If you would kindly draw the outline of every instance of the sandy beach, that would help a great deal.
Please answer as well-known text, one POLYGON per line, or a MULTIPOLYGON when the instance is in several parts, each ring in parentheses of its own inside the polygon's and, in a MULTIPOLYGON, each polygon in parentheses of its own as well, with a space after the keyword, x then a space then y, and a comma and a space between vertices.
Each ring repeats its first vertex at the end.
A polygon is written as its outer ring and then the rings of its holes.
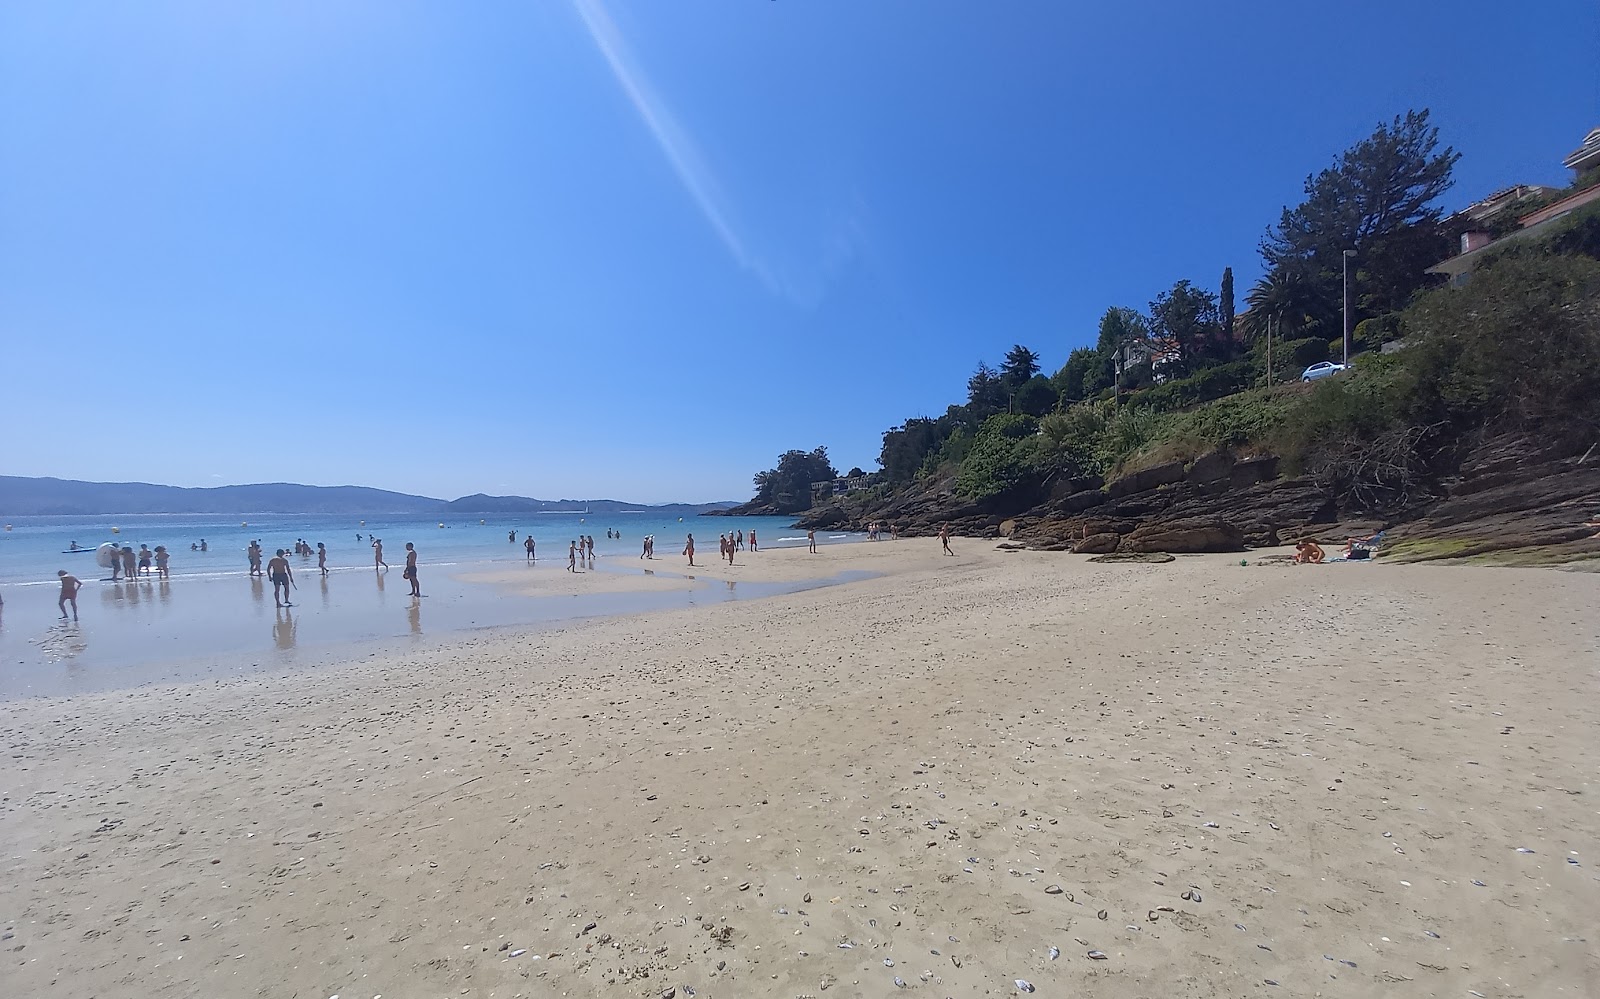
MULTIPOLYGON (((1075 555, 995 551, 992 543, 957 538, 952 559, 929 540, 764 552, 718 568, 713 537, 698 577, 741 586, 872 572, 872 578, 776 596, 527 629, 470 632, 345 652, 344 661, 180 684, 0 702, 7 775, 0 793, 0 993, 17 996, 503 997, 584 996, 1007 996, 1026 983, 1041 996, 1587 996, 1600 980, 1600 688, 1600 574, 1556 571, 1368 564, 1239 566, 1239 556, 1191 557, 1163 565, 1092 565, 1075 555)), ((664 543, 657 568, 683 571, 664 543)))

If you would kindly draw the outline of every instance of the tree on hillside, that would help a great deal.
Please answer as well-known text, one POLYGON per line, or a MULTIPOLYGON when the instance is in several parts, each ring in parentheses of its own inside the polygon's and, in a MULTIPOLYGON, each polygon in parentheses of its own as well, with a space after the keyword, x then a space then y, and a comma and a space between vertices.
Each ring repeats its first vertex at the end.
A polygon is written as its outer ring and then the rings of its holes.
POLYGON ((1019 413, 1035 417, 1043 416, 1056 407, 1060 394, 1050 379, 1042 375, 1036 374, 1021 386, 1013 395, 1014 410, 1019 413))
POLYGON ((1253 338, 1265 335, 1267 320, 1272 322, 1275 335, 1281 334, 1284 340, 1323 335, 1318 326, 1317 296, 1303 270, 1298 267, 1284 267, 1270 273, 1257 281, 1245 297, 1250 309, 1247 318, 1250 327, 1245 332, 1253 338))
POLYGON ((1177 377, 1185 377, 1201 367, 1227 359, 1231 345, 1224 345, 1221 340, 1216 297, 1186 280, 1180 280, 1170 289, 1161 293, 1150 304, 1149 318, 1151 339, 1158 351, 1165 355, 1167 370, 1177 377))
POLYGON ((1380 123, 1370 136, 1345 151, 1330 167, 1305 179, 1305 200, 1295 208, 1284 208, 1279 221, 1263 239, 1259 250, 1271 273, 1286 268, 1300 271, 1315 302, 1315 317, 1325 325, 1340 311, 1342 300, 1342 251, 1356 250, 1356 286, 1367 311, 1387 311, 1403 307, 1412 294, 1427 283, 1424 270, 1447 253, 1448 241, 1440 225, 1441 211, 1435 202, 1452 185, 1452 170, 1460 155, 1450 147, 1439 148, 1437 128, 1431 126, 1427 109, 1396 117, 1391 123, 1380 123))
POLYGON ((757 501, 774 507, 781 513, 799 513, 811 507, 811 486, 813 482, 830 481, 838 477, 837 471, 828 459, 826 447, 819 446, 812 451, 790 450, 781 455, 776 468, 758 473, 754 478, 757 501))
POLYGON ((1230 341, 1235 340, 1235 308, 1234 279, 1231 267, 1225 267, 1221 281, 1220 298, 1219 323, 1223 337, 1230 341))
POLYGON ((1006 355, 1000 370, 1000 376, 1008 392, 1014 393, 1025 383, 1039 373, 1039 354, 1024 346, 1017 343, 1006 355))
POLYGON ((1052 377, 1052 381, 1062 400, 1069 403, 1084 399, 1087 395, 1085 384, 1085 376, 1099 363, 1099 355, 1095 349, 1081 346, 1070 353, 1065 364, 1052 377))
POLYGON ((1009 401, 1010 391, 1001 375, 981 360, 974 373, 968 380, 968 408, 974 420, 980 423, 990 415, 1006 411, 1009 401))
POLYGON ((1090 374, 1091 382, 1115 387, 1119 398, 1123 373, 1130 367, 1143 363, 1149 352, 1150 329, 1147 320, 1135 310, 1127 307, 1109 307, 1100 320, 1096 351, 1100 361, 1100 369, 1090 374))

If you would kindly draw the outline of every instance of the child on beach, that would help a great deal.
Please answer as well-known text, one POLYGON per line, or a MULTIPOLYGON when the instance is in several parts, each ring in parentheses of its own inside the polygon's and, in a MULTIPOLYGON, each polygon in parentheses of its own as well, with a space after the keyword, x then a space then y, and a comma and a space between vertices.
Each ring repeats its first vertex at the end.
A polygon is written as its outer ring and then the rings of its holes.
POLYGON ((71 604, 71 619, 77 622, 78 616, 76 598, 78 592, 82 585, 81 581, 65 570, 58 570, 58 574, 61 584, 61 590, 58 602, 62 619, 68 618, 67 605, 71 604))
POLYGON ((325 576, 330 573, 326 565, 327 554, 324 543, 319 542, 316 547, 318 558, 318 565, 321 575, 325 576))

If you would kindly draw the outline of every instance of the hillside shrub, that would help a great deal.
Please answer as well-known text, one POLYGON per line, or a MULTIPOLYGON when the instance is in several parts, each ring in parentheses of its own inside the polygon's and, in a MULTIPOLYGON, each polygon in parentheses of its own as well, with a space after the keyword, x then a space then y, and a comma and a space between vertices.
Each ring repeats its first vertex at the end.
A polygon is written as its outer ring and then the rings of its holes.
POLYGON ((998 414, 985 420, 974 437, 969 451, 961 462, 956 481, 957 491, 972 499, 980 501, 1001 497, 1039 478, 1042 473, 1036 436, 1039 421, 1023 414, 998 414))

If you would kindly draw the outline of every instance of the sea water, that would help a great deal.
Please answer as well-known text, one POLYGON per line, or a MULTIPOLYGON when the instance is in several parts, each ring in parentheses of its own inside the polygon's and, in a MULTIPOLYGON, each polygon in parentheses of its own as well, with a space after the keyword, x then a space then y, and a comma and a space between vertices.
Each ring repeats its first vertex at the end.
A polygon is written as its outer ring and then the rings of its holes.
MULTIPOLYGON (((703 578, 681 558, 684 539, 692 531, 701 561, 714 559, 715 533, 756 530, 764 549, 804 544, 806 539, 786 518, 672 518, 649 510, 608 515, 558 514, 441 520, 425 516, 260 515, 250 516, 145 515, 98 518, 15 518, 0 538, 0 698, 91 692, 149 683, 215 679, 262 670, 306 668, 368 654, 370 650, 482 628, 539 626, 561 621, 742 601, 850 581, 866 574, 830 572, 819 562, 817 578, 784 583, 703 578), (597 560, 582 565, 582 571, 639 576, 641 586, 625 592, 596 591, 539 595, 541 577, 565 576, 567 544, 582 534, 595 536, 597 560), (289 555, 296 581, 289 606, 279 607, 269 581, 249 574, 246 545, 258 539, 267 556, 300 540, 327 545, 330 576, 319 574, 315 557, 289 555), (105 540, 130 547, 164 545, 171 553, 170 578, 112 582, 92 552, 105 540), (65 568, 84 581, 77 621, 58 617, 56 570, 65 568), (402 574, 407 540, 416 545, 424 599, 412 599, 402 574), (372 537, 382 538, 389 570, 374 572, 372 537), (508 571, 534 590, 476 581, 486 576, 505 579, 508 571), (527 565, 522 540, 531 532, 537 543, 538 564, 527 565), (656 536, 656 561, 638 560, 643 538, 656 536), (208 551, 190 550, 204 538, 208 551), (84 552, 67 552, 75 540, 84 552)), ((819 532, 818 543, 840 544, 863 536, 819 532)), ((741 571, 756 570, 760 555, 740 559, 741 571)))
MULTIPOLYGON (((806 544, 805 533, 794 528, 791 517, 668 517, 648 510, 610 514, 561 513, 440 518, 421 514, 327 515, 114 515, 91 517, 25 517, 10 519, 0 531, 0 595, 13 586, 56 586, 57 570, 64 569, 86 581, 111 575, 97 565, 93 550, 105 542, 132 547, 165 545, 170 555, 169 571, 173 578, 198 575, 245 575, 248 571, 246 551, 251 540, 259 540, 266 559, 279 547, 292 552, 297 539, 326 545, 330 568, 373 566, 372 538, 382 538, 385 562, 403 567, 406 542, 415 544, 422 565, 441 566, 524 559, 523 538, 533 535, 539 560, 565 560, 568 544, 581 534, 594 537, 597 555, 639 554, 645 535, 654 535, 657 558, 679 554, 692 532, 699 553, 714 555, 718 533, 755 530, 764 548, 806 544), (74 541, 87 552, 67 554, 74 541), (190 550, 204 539, 208 551, 190 550)), ((819 531, 818 543, 860 540, 861 535, 819 531)), ((290 558, 296 572, 315 565, 315 559, 290 558)))

